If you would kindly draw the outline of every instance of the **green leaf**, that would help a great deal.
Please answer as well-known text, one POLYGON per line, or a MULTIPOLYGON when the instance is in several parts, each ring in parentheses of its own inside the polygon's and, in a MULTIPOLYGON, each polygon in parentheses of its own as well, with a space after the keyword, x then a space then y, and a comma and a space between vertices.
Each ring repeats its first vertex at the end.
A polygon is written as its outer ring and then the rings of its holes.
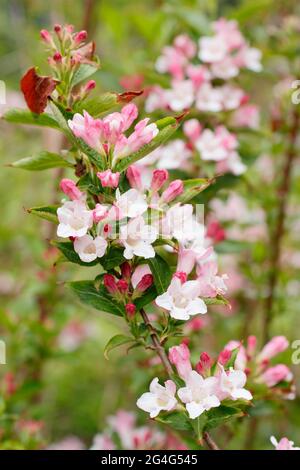
POLYGON ((51 222, 58 223, 57 213, 58 205, 50 205, 48 206, 43 206, 35 207, 28 209, 27 210, 28 213, 33 214, 43 219, 47 220, 51 222))
POLYGON ((59 127, 69 139, 70 141, 76 145, 76 139, 69 127, 66 119, 64 115, 57 105, 52 101, 49 101, 49 104, 54 117, 59 126, 59 127))
POLYGON ((75 104, 74 109, 75 112, 82 113, 85 109, 91 116, 95 118, 100 117, 104 113, 113 108, 117 106, 118 102, 117 101, 117 93, 108 93, 103 94, 92 98, 90 98, 82 101, 75 104))
POLYGON ((74 247, 72 242, 62 242, 54 241, 53 240, 52 245, 58 248, 62 253, 67 260, 73 263, 78 264, 82 266, 88 266, 86 267, 94 266, 100 263, 100 262, 99 258, 89 263, 83 262, 75 251, 74 247))
POLYGON ((89 64, 81 64, 80 66, 74 74, 71 83, 72 86, 75 86, 81 82, 85 80, 96 72, 99 68, 99 66, 97 66, 89 64))
POLYGON ((212 409, 207 412, 207 421, 204 427, 205 431, 215 428, 223 424, 232 419, 244 416, 243 412, 237 408, 222 405, 212 409))
POLYGON ((154 283, 158 294, 161 294, 165 292, 169 286, 171 279, 171 272, 168 264, 163 258, 156 254, 155 258, 148 259, 148 263, 154 278, 154 283))
POLYGON ((98 310, 113 314, 113 315, 122 316, 124 315, 124 307, 117 303, 115 299, 110 296, 102 284, 97 290, 93 281, 77 281, 70 283, 70 287, 83 303, 93 307, 98 310))
POLYGON ((157 126, 160 130, 156 137, 149 143, 143 146, 137 151, 126 157, 122 158, 114 164, 114 171, 124 171, 131 165, 153 151, 161 145, 171 137, 178 127, 178 124, 175 118, 166 118, 156 122, 157 126))
POLYGON ((105 257, 102 261, 101 259, 101 264, 106 271, 108 271, 123 263, 125 259, 124 258, 123 253, 124 249, 117 247, 110 247, 105 257))
POLYGON ((131 337, 120 334, 114 336, 109 340, 104 349, 104 355, 107 360, 108 360, 108 353, 112 350, 122 345, 134 342, 134 339, 131 337))
POLYGON ((188 418, 186 414, 184 412, 176 411, 165 415, 161 414, 154 420, 169 426, 174 429, 180 431, 187 431, 191 432, 193 428, 191 422, 188 418))
POLYGON ((220 295, 215 296, 217 297, 207 298, 202 299, 205 301, 206 305, 225 305, 230 306, 230 302, 224 297, 220 295))
POLYGON ((61 167, 61 168, 74 167, 71 163, 67 161, 58 154, 45 151, 42 151, 36 155, 18 160, 10 165, 15 168, 19 168, 32 171, 41 171, 52 168, 56 168, 61 167))
POLYGON ((79 138, 75 138, 76 145, 88 156, 90 161, 95 165, 97 169, 102 170, 105 168, 105 164, 104 159, 97 151, 93 149, 81 139, 79 138))
POLYGON ((55 119, 46 113, 40 114, 36 114, 24 109, 12 108, 5 113, 2 118, 6 121, 12 123, 30 125, 34 125, 59 129, 59 126, 55 119))
POLYGON ((233 348, 230 359, 226 364, 226 369, 228 369, 234 366, 238 353, 240 349, 240 347, 238 347, 234 349, 233 348))
POLYGON ((157 291, 154 285, 147 289, 147 290, 144 295, 136 299, 135 300, 134 302, 136 306, 137 310, 139 310, 144 307, 150 304, 158 295, 157 291))
POLYGON ((200 178, 196 179, 183 180, 183 184, 184 188, 183 193, 178 196, 174 201, 174 203, 178 202, 185 203, 189 201, 195 197, 209 186, 211 185, 214 180, 210 179, 200 178))

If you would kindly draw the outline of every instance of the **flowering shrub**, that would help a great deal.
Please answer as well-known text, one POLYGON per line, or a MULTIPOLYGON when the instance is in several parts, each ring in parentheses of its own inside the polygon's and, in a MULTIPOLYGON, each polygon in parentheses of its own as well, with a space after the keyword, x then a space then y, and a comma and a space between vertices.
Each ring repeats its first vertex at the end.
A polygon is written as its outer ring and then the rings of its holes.
MULTIPOLYGON (((243 227, 232 231, 231 236, 239 241, 252 235, 247 226, 258 220, 265 222, 261 211, 246 211, 243 200, 234 195, 225 202, 215 197, 226 173, 232 173, 236 178, 248 169, 242 158, 248 143, 242 135, 247 126, 249 134, 255 133, 259 122, 258 109, 249 103, 247 94, 238 86, 238 76, 244 69, 260 72, 260 51, 249 46, 234 21, 220 20, 212 23, 212 35, 199 38, 198 45, 186 35, 177 36, 172 46, 166 47, 156 62, 157 72, 170 75, 169 89, 155 84, 147 92, 145 107, 147 117, 139 117, 138 106, 132 102, 143 92, 90 94, 97 84, 89 78, 100 67, 93 43, 86 43, 87 32, 74 32, 73 26, 55 26, 53 32, 41 30, 41 36, 48 49, 51 75, 41 77, 33 67, 22 77, 21 86, 29 110, 11 110, 4 115, 7 121, 53 127, 64 135, 64 149, 57 153, 42 152, 14 163, 14 167, 32 170, 67 168, 71 175, 60 179, 61 203, 30 208, 30 213, 54 223, 58 239, 50 242, 60 253, 59 261, 73 263, 83 270, 94 266, 95 278, 70 282, 69 287, 82 303, 123 321, 127 333, 114 335, 103 349, 106 359, 113 349, 125 345, 128 349, 141 348, 148 353, 147 362, 150 384, 136 400, 137 407, 147 413, 158 424, 164 424, 166 431, 162 433, 151 426, 136 427, 133 413, 121 411, 108 419, 108 430, 95 436, 92 449, 179 449, 205 446, 215 451, 219 446, 211 436, 210 431, 232 422, 238 425, 250 416, 257 402, 292 399, 296 396, 292 371, 284 364, 272 363, 276 355, 287 350, 288 342, 284 336, 276 336, 256 353, 256 337, 248 336, 246 343, 231 340, 217 356, 202 351, 195 333, 211 321, 211 306, 222 308, 224 316, 232 314, 236 306, 228 300, 233 291, 245 288, 244 279, 236 279, 235 266, 221 257, 224 268, 220 269, 219 247, 228 235, 227 222, 237 219, 243 227), (201 206, 215 183, 216 188, 210 201, 210 212, 205 221, 201 206), (147 114, 172 114, 155 120, 147 114), (195 354, 201 355, 196 363, 195 354)), ((58 343, 71 353, 89 331, 75 322, 59 334, 58 343)), ((83 448, 82 442, 75 440, 53 444, 50 448, 83 448)), ((293 449, 293 443, 284 438, 278 443, 272 436, 272 444, 278 449, 293 449)), ((39 421, 22 427, 39 433, 39 421)), ((14 390, 13 377, 7 377, 7 390, 14 390)))

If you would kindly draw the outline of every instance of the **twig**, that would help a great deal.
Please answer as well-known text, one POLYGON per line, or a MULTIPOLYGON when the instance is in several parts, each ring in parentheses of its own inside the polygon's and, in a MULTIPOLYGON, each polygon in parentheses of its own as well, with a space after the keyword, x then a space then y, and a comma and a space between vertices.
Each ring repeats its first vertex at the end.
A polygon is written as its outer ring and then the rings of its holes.
MULTIPOLYGON (((165 351, 160 342, 156 329, 152 325, 147 314, 144 309, 141 309, 140 312, 144 322, 148 329, 150 333, 151 338, 154 348, 161 360, 166 372, 171 380, 174 374, 172 366, 165 351)), ((216 444, 211 437, 209 433, 205 432, 203 435, 203 438, 207 445, 210 450, 220 450, 216 444)))
POLYGON ((276 289, 280 272, 280 260, 282 244, 282 240, 284 235, 286 214, 288 199, 291 187, 291 174, 294 160, 297 154, 296 149, 296 141, 299 129, 299 114, 297 109, 295 109, 292 116, 292 123, 289 135, 289 147, 286 154, 286 158, 282 173, 283 173, 282 180, 277 192, 279 201, 278 206, 278 212, 276 224, 271 240, 270 272, 268 286, 268 295, 265 302, 265 308, 263 320, 263 338, 265 342, 269 339, 269 328, 272 317, 276 289))

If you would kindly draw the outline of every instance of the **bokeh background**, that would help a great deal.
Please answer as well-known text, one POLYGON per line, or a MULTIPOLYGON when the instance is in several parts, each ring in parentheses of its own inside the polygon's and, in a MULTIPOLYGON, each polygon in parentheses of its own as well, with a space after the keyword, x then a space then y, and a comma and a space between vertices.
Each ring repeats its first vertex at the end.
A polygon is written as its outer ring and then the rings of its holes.
MULTIPOLYGON (((7 344, 7 365, 0 365, 0 390, 9 384, 17 388, 5 409, 5 397, 1 400, 0 437, 5 436, 2 447, 41 447, 70 435, 79 436, 88 447, 95 434, 105 428, 105 419, 119 408, 135 411, 135 401, 138 391, 145 388, 148 380, 141 366, 145 358, 139 351, 126 354, 125 348, 112 353, 108 362, 102 354, 108 338, 123 329, 114 318, 81 306, 63 283, 67 280, 82 279, 82 273, 74 265, 58 264, 52 267, 58 256, 49 243, 54 234, 51 225, 27 214, 26 208, 58 200, 58 174, 56 170, 38 173, 10 169, 9 164, 40 149, 56 150, 60 145, 59 136, 53 132, 29 127, 15 126, 0 121, 0 146, 1 164, 0 179, 1 209, 0 242, 0 336, 7 344), (37 437, 20 425, 20 421, 42 423, 37 437)), ((297 34, 287 34, 272 46, 272 32, 283 20, 300 22, 297 1, 235 0, 230 1, 196 0, 167 1, 89 0, 0 0, 0 77, 7 87, 7 106, 25 106, 19 91, 19 80, 25 70, 33 64, 38 65, 44 74, 48 72, 43 46, 39 40, 39 31, 56 23, 72 23, 79 29, 88 29, 90 39, 95 39, 102 66, 95 76, 98 91, 123 91, 121 78, 143 73, 146 84, 154 80, 154 62, 163 46, 170 43, 176 34, 187 32, 197 38, 206 32, 208 22, 222 16, 237 19, 243 32, 254 46, 263 50, 264 72, 256 77, 245 77, 245 87, 262 110, 262 125, 269 130, 269 113, 274 97, 272 89, 285 76, 297 76, 300 27, 297 34)), ((269 241, 258 239, 246 254, 241 245, 223 245, 223 271, 229 258, 238 256, 240 273, 247 279, 247 293, 241 289, 233 300, 237 306, 231 315, 212 311, 211 324, 199 332, 199 352, 205 349, 219 351, 231 338, 240 339, 250 333, 260 334, 263 311, 265 274, 264 266, 269 254, 269 241)), ((299 240, 299 199, 300 177, 298 161, 294 172, 281 272, 275 304, 275 314, 270 327, 273 334, 285 334, 291 342, 300 337, 299 302, 300 247, 299 240)), ((293 403, 280 404, 276 410, 265 402, 259 416, 260 424, 251 437, 251 445, 255 448, 270 448, 269 439, 270 434, 287 435, 300 444, 300 401, 297 397, 293 403)), ((253 208, 263 209, 271 221, 277 203, 276 192, 264 192, 259 179, 261 175, 272 171, 267 166, 255 164, 255 158, 270 150, 265 140, 258 139, 249 158, 251 165, 247 176, 233 188, 253 208)), ((242 449, 246 438, 246 426, 240 424, 229 446, 242 449)), ((280 166, 281 141, 271 149, 280 166)), ((96 271, 92 268, 85 272, 85 278, 93 278, 96 271)), ((290 366, 292 348, 283 357, 290 366)), ((300 375, 299 366, 292 366, 297 381, 300 375)), ((138 417, 142 423, 145 415, 138 417)), ((232 189, 229 181, 227 191, 232 189)))

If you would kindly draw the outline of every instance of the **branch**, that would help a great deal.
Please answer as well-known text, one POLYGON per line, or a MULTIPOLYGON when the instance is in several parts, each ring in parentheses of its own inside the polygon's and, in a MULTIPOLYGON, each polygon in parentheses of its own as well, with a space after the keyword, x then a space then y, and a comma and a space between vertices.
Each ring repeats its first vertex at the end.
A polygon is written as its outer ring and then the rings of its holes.
POLYGON ((266 342, 269 338, 269 328, 273 311, 275 294, 280 272, 280 261, 282 242, 285 230, 285 223, 288 199, 291 188, 291 177, 293 164, 297 154, 296 147, 296 142, 299 129, 299 115, 297 109, 295 109, 292 116, 292 123, 289 135, 289 146, 286 154, 286 158, 282 172, 282 179, 277 191, 278 199, 278 211, 276 225, 271 240, 270 274, 269 276, 268 295, 266 299, 265 306, 263 329, 263 337, 266 342))
MULTIPOLYGON (((151 339, 155 350, 160 358, 166 372, 171 380, 174 374, 173 368, 165 351, 160 342, 156 329, 152 325, 147 314, 143 308, 140 311, 142 318, 150 333, 151 339)), ((209 434, 206 432, 203 434, 203 438, 207 445, 210 450, 220 450, 209 434)))

